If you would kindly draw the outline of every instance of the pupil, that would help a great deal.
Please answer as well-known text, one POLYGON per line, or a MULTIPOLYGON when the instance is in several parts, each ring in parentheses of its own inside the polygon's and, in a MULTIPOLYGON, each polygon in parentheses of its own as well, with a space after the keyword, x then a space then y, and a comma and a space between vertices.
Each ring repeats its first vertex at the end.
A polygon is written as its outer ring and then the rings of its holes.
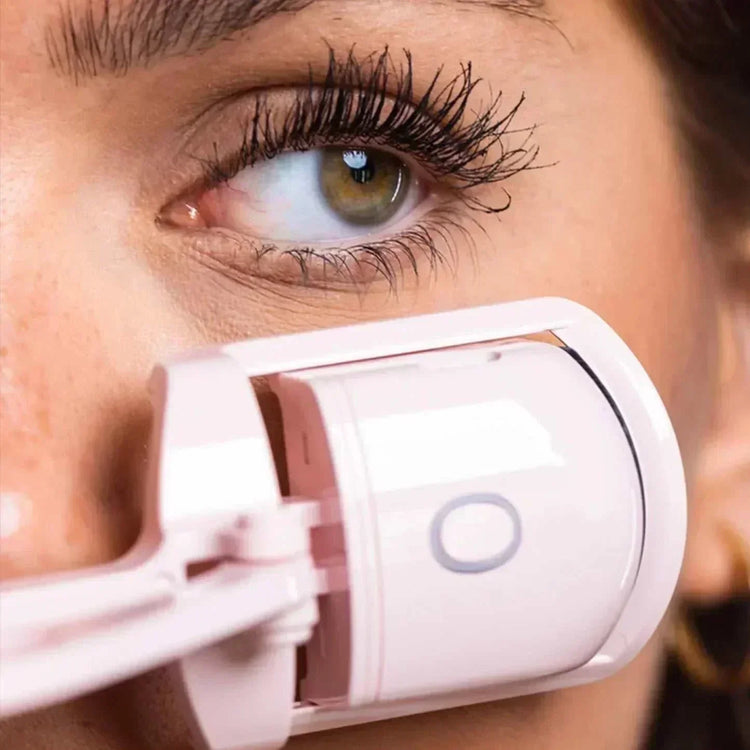
POLYGON ((366 152, 362 150, 348 150, 343 152, 342 157, 344 162, 349 168, 352 179, 358 184, 364 184, 371 181, 374 178, 375 172, 374 164, 366 152))
POLYGON ((364 184, 372 180, 375 172, 374 167, 369 164, 363 168, 355 169, 350 169, 350 173, 354 181, 360 184, 364 184))

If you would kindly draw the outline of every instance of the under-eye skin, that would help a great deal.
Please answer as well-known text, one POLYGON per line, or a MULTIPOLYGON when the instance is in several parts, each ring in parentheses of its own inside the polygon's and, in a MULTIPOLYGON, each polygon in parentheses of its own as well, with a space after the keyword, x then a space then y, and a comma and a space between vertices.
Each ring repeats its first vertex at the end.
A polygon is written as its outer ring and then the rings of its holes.
POLYGON ((457 75, 447 76, 440 68, 420 95, 415 94, 413 62, 408 52, 397 62, 387 50, 360 60, 351 50, 342 62, 329 50, 328 69, 322 82, 311 75, 305 88, 249 94, 238 117, 240 140, 236 149, 214 140, 206 156, 195 155, 202 167, 201 180, 163 208, 158 221, 169 230, 187 231, 201 255, 208 254, 207 263, 246 284, 252 277, 263 277, 289 284, 355 286, 381 278, 394 288, 405 273, 418 274, 424 258, 432 271, 458 258, 460 244, 469 245, 479 226, 472 214, 498 214, 511 208, 511 193, 500 185, 489 200, 484 186, 499 183, 535 165, 539 150, 534 140, 534 128, 516 128, 513 123, 525 99, 524 94, 508 108, 500 94, 476 106, 480 79, 473 76, 471 64, 462 65, 457 75))

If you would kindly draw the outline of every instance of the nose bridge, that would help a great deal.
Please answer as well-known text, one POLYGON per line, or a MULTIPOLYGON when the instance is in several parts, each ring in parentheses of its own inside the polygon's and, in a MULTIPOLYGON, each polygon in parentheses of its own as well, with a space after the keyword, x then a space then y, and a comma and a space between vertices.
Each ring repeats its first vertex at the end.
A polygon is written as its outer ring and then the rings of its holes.
POLYGON ((147 396, 124 383, 105 367, 92 368, 89 363, 91 355, 85 346, 77 347, 80 377, 53 361, 61 346, 53 347, 54 320, 47 317, 46 322, 24 315, 22 305, 3 313, 0 421, 0 486, 4 530, 0 552, 0 575, 4 578, 56 571, 104 562, 123 553, 134 541, 140 522, 139 468, 144 464, 150 416, 147 396), (39 340, 46 340, 47 346, 39 347, 39 340))

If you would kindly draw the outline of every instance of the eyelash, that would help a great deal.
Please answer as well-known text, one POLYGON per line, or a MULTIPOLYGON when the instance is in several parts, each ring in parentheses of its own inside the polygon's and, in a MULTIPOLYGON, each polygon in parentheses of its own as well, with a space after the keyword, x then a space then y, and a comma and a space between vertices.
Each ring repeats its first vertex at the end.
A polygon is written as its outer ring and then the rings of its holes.
MULTIPOLYGON (((292 261, 298 269, 293 281, 275 275, 274 282, 287 286, 298 286, 300 276, 304 286, 331 290, 335 281, 346 280, 346 286, 338 291, 367 292, 370 284, 377 277, 385 280, 391 293, 396 293, 405 269, 412 272, 416 278, 420 276, 420 257, 427 258, 430 274, 434 276, 441 267, 454 268, 457 260, 457 240, 462 240, 462 253, 474 259, 473 236, 468 228, 466 218, 448 204, 435 209, 409 228, 380 241, 358 243, 332 252, 310 247, 299 247, 281 250, 271 243, 258 243, 236 235, 223 237, 228 246, 220 261, 212 254, 201 252, 198 257, 205 265, 233 282, 246 286, 249 278, 257 274, 257 267, 268 253, 273 253, 292 261), (319 268, 319 276, 310 274, 313 267, 319 268)), ((485 231, 476 221, 469 219, 479 233, 485 231)))
MULTIPOLYGON (((345 60, 340 62, 329 47, 328 67, 322 84, 315 84, 311 71, 308 86, 296 92, 291 106, 281 119, 267 97, 257 98, 251 115, 242 122, 240 147, 227 158, 220 158, 219 144, 214 142, 211 158, 198 158, 203 170, 202 189, 210 189, 229 181, 242 170, 287 151, 303 151, 328 145, 384 146, 415 159, 430 177, 447 185, 462 205, 475 212, 498 214, 511 207, 511 195, 504 189, 500 204, 489 203, 474 194, 471 189, 503 181, 523 171, 534 167, 540 149, 533 141, 535 126, 514 130, 511 125, 526 99, 523 94, 505 115, 501 115, 502 93, 496 95, 477 112, 469 110, 470 100, 481 80, 473 77, 471 63, 462 66, 459 74, 443 83, 443 67, 436 72, 422 96, 415 98, 412 55, 404 49, 404 62, 396 65, 388 49, 361 60, 350 50, 345 60), (506 143, 507 135, 522 133, 519 144, 510 148, 506 143)), ((351 264, 373 264, 394 290, 403 261, 418 276, 417 252, 427 256, 432 270, 454 258, 454 239, 460 225, 457 214, 445 206, 407 230, 381 241, 358 244, 332 252, 299 247, 281 251, 267 243, 253 248, 256 261, 275 250, 297 261, 305 285, 311 284, 310 264, 316 262, 354 280, 351 264), (434 235, 446 242, 447 252, 438 249, 434 235)), ((468 232, 461 228, 462 237, 470 239, 468 232)))

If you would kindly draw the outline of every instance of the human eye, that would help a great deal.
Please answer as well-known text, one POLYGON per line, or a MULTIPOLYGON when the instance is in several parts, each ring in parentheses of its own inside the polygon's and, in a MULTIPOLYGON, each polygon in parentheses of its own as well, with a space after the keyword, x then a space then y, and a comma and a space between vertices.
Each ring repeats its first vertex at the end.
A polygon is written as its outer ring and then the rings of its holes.
POLYGON ((338 243, 369 235, 376 235, 395 225, 429 199, 430 187, 418 174, 418 170, 397 155, 381 149, 337 147, 328 146, 301 152, 285 152, 240 171, 237 175, 196 197, 194 206, 205 227, 229 227, 257 237, 262 241, 338 243))
POLYGON ((382 279, 394 287, 406 272, 418 273, 424 258, 432 271, 458 257, 458 243, 467 239, 472 213, 497 214, 510 208, 510 193, 502 187, 491 199, 482 194, 482 187, 501 182, 533 165, 539 150, 533 141, 533 127, 512 127, 524 97, 507 110, 499 94, 477 108, 472 106, 481 79, 474 78, 470 64, 451 78, 438 69, 420 96, 415 93, 412 57, 408 52, 398 65, 388 51, 360 60, 352 52, 340 63, 331 51, 323 82, 316 83, 312 75, 304 88, 270 92, 254 97, 240 121, 240 147, 222 158, 221 144, 214 140, 208 157, 199 157, 204 173, 198 185, 167 205, 160 216, 163 225, 200 234, 205 252, 212 253, 211 235, 230 255, 234 275, 255 276, 315 286, 355 285, 382 279))

